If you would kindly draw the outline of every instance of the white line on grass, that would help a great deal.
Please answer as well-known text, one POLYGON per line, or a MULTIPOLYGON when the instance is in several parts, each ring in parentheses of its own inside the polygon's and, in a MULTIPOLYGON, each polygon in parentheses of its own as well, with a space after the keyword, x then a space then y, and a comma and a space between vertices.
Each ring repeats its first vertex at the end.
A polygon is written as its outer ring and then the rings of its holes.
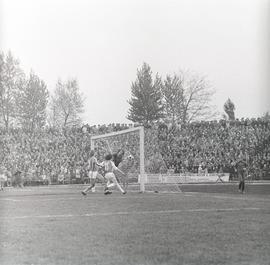
POLYGON ((78 200, 82 200, 82 196, 78 197, 80 196, 74 197, 67 197, 69 198, 65 197, 55 198, 56 197, 52 198, 44 198, 44 195, 43 198, 39 198, 41 197, 39 196, 31 196, 31 198, 27 197, 27 199, 12 199, 6 198, 0 199, 0 201, 4 201, 19 202, 33 202, 33 197, 36 199, 37 199, 37 197, 38 197, 38 201, 38 202, 51 201, 59 201, 63 200, 64 201, 73 200, 73 201, 77 199, 78 200))
MULTIPOLYGON (((148 195, 145 197, 141 194, 137 196, 131 196, 115 195, 111 198, 116 199, 134 199, 152 197, 156 197, 162 195, 177 195, 188 197, 198 197, 198 196, 217 199, 239 200, 248 201, 270 201, 270 199, 263 197, 248 197, 248 195, 240 195, 235 194, 225 195, 218 195, 215 193, 190 192, 164 192, 156 193, 153 192, 149 193, 145 193, 148 195)), ((39 202, 52 201, 61 201, 61 200, 65 201, 72 200, 72 201, 79 200, 83 200, 91 198, 92 199, 100 199, 106 197, 101 193, 89 194, 89 195, 85 197, 80 194, 74 195, 74 193, 72 197, 66 195, 56 194, 48 194, 49 198, 45 195, 41 195, 25 196, 17 196, 20 197, 15 199, 9 198, 0 198, 0 202, 2 201, 17 202, 26 202, 33 201, 33 197, 38 199, 39 202)))
MULTIPOLYGON (((108 198, 111 196, 106 196, 102 193, 89 194, 86 196, 82 196, 82 195, 78 193, 77 195, 71 197, 67 195, 57 194, 39 195, 24 196, 22 195, 16 197, 19 197, 15 199, 9 198, 0 198, 0 203, 1 201, 20 202, 32 202, 34 198, 38 200, 38 202, 49 201, 59 201, 64 200, 62 201, 74 200, 72 201, 78 200, 95 199, 108 198)), ((181 194, 185 196, 190 196, 192 197, 199 193, 188 192, 184 193, 178 192, 158 192, 160 193, 151 192, 143 193, 145 194, 147 194, 147 197, 143 196, 143 194, 138 194, 136 197, 134 194, 135 192, 131 191, 133 192, 128 192, 133 194, 132 196, 122 195, 116 194, 111 197, 114 199, 125 199, 129 198, 134 199, 152 197, 157 197, 161 195, 172 195, 181 194)))
POLYGON ((21 200, 15 199, 1 198, 0 201, 5 201, 18 202, 23 201, 21 200))
POLYGON ((250 211, 257 211, 264 210, 261 208, 254 208, 250 207, 248 208, 211 208, 209 209, 205 208, 199 209, 177 210, 170 210, 148 211, 141 211, 131 212, 125 211, 113 212, 93 213, 89 213, 77 215, 70 214, 54 215, 37 215, 33 216, 29 215, 23 216, 12 216, 0 217, 0 221, 2 219, 31 219, 35 218, 39 219, 58 218, 67 218, 88 217, 94 217, 107 216, 128 215, 136 215, 157 214, 174 214, 181 213, 214 212, 229 212, 250 211))

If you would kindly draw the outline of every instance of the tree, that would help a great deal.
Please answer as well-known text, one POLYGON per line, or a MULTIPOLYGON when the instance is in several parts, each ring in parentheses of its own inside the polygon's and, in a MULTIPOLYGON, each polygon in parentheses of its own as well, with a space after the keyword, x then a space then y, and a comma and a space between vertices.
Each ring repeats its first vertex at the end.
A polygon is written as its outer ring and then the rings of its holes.
POLYGON ((268 122, 270 121, 270 115, 268 111, 267 112, 263 114, 262 119, 263 121, 268 122))
POLYGON ((19 66, 19 61, 13 57, 10 51, 8 54, 0 53, 0 113, 1 119, 4 123, 6 129, 8 130, 10 125, 11 119, 15 117, 16 113, 15 106, 15 95, 17 88, 18 83, 23 76, 24 75, 22 71, 19 66))
POLYGON ((45 126, 46 122, 46 110, 48 102, 49 93, 46 86, 44 81, 40 79, 37 75, 31 72, 28 79, 21 80, 19 84, 19 89, 16 95, 16 100, 17 112, 18 118, 23 128, 32 131, 38 128, 45 126))
POLYGON ((228 99, 224 104, 224 110, 227 115, 228 115, 228 119, 231 120, 235 120, 235 106, 233 102, 232 102, 230 98, 228 98, 228 99))
POLYGON ((181 84, 183 88, 183 107, 182 122, 183 124, 191 122, 197 120, 206 120, 214 118, 216 115, 214 108, 210 103, 215 92, 210 86, 206 79, 206 77, 195 74, 194 73, 181 71, 179 75, 179 79, 181 84))
POLYGON ((164 106, 165 114, 165 122, 168 121, 172 124, 180 124, 183 118, 184 104, 184 92, 181 80, 176 74, 172 77, 169 75, 167 75, 162 86, 162 90, 164 106))
POLYGON ((131 106, 128 112, 127 118, 132 121, 147 126, 149 126, 156 121, 157 121, 163 117, 163 110, 162 99, 161 86, 162 82, 160 77, 157 74, 154 81, 152 79, 152 72, 148 64, 144 63, 141 69, 137 71, 137 80, 132 83, 131 90, 131 95, 132 93, 131 99, 127 101, 131 106))
POLYGON ((54 120, 53 123, 63 127, 76 125, 81 122, 80 116, 84 111, 83 101, 83 97, 79 90, 78 83, 76 79, 71 79, 66 82, 62 82, 61 80, 58 80, 52 99, 51 106, 51 111, 53 114, 52 116, 54 120))

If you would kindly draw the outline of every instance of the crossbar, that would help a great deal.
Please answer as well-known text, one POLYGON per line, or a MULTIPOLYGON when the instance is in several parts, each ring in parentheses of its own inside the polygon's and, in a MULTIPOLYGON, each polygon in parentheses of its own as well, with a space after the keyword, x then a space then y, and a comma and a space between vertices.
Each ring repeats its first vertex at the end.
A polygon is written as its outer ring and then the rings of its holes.
POLYGON ((100 135, 92 136, 91 139, 92 140, 98 139, 105 138, 112 136, 114 136, 122 134, 129 133, 135 131, 139 131, 144 127, 140 126, 138 127, 136 127, 123 130, 109 133, 100 135))

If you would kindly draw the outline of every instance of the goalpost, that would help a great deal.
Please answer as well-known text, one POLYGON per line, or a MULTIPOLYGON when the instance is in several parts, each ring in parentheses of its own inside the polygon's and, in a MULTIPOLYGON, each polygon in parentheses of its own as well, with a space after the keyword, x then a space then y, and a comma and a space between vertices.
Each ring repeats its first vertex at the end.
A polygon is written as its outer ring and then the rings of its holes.
MULTIPOLYGON (((96 145, 96 141, 104 139, 112 139, 118 136, 129 135, 127 134, 136 133, 139 135, 139 172, 138 181, 140 185, 140 192, 144 192, 145 190, 145 177, 146 179, 145 170, 145 160, 144 139, 144 127, 142 126, 138 126, 140 127, 136 127, 123 130, 94 136, 91 137, 91 150, 94 150, 95 148, 99 149, 96 145)), ((123 143, 124 142, 120 143, 123 144, 123 143)), ((110 146, 109 149, 111 149, 110 146)))

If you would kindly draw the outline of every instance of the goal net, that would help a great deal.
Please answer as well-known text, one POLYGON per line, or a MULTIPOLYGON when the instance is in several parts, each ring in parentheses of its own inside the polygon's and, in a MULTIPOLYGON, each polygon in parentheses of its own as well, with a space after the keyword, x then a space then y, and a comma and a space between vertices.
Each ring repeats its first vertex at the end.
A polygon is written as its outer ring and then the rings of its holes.
POLYGON ((100 135, 91 136, 91 149, 96 151, 98 161, 102 161, 107 153, 115 154, 120 150, 124 151, 122 162, 118 166, 125 174, 124 178, 117 174, 121 185, 125 181, 128 186, 128 191, 138 191, 143 192, 148 191, 153 192, 172 191, 177 192, 181 191, 178 184, 178 179, 167 177, 168 170, 160 152, 158 146, 158 136, 151 130, 146 129, 141 126, 100 135))

